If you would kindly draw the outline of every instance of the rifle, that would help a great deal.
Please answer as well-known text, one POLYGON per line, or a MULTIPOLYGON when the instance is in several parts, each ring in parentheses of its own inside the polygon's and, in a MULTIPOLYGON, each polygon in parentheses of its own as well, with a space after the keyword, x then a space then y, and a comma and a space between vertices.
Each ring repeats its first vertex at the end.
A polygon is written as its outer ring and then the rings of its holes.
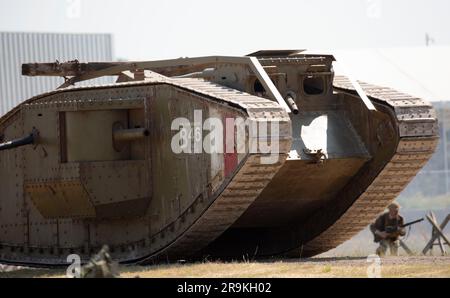
MULTIPOLYGON (((399 230, 405 227, 415 224, 424 220, 424 218, 420 218, 422 219, 415 220, 402 225, 392 226, 386 226, 385 228, 385 232, 389 234, 391 234, 386 238, 396 238, 400 235, 399 230)), ((375 228, 373 223, 371 226, 371 229, 374 236, 374 242, 378 242, 382 240, 382 238, 376 234, 375 233, 375 228)))
POLYGON ((420 219, 409 222, 402 225, 392 226, 387 226, 385 227, 385 231, 390 234, 394 234, 399 232, 400 229, 420 222, 424 220, 424 218, 420 218, 420 219))

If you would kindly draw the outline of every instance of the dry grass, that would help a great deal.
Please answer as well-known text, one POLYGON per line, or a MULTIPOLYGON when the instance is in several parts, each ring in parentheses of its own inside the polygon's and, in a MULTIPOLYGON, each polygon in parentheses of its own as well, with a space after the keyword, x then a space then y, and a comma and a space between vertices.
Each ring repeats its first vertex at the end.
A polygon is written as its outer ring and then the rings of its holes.
MULTIPOLYGON (((283 262, 256 263, 211 263, 180 265, 173 265, 157 266, 146 268, 123 268, 121 276, 126 277, 200 277, 241 278, 264 277, 352 277, 367 277, 367 273, 368 263, 360 264, 347 264, 343 265, 337 264, 333 264, 293 262, 283 262)), ((383 277, 450 277, 450 267, 449 263, 437 264, 389 264, 381 266, 381 273, 383 277)))
MULTIPOLYGON (((367 277, 368 264, 365 258, 315 258, 296 262, 291 260, 281 261, 251 262, 210 262, 183 264, 157 265, 144 267, 140 266, 121 266, 121 277, 129 277, 156 278, 161 277, 165 278, 194 277, 202 278, 206 277, 217 278, 288 277, 367 277)), ((450 277, 450 257, 401 257, 399 258, 387 258, 382 260, 381 273, 383 277, 450 277)), ((0 273, 0 277, 64 277, 64 270, 26 269, 5 273, 0 273)))

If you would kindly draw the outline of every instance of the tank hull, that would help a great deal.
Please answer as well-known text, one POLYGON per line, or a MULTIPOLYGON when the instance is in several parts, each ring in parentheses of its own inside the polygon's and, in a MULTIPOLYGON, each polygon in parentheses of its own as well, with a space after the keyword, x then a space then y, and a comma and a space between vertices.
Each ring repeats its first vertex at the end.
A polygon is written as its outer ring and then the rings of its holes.
POLYGON ((68 254, 78 254, 84 262, 104 245, 108 245, 114 260, 125 263, 147 263, 161 260, 196 259, 208 256, 227 258, 286 256, 295 257, 311 256, 334 248, 367 226, 406 186, 432 155, 438 140, 437 122, 432 106, 424 101, 389 89, 361 83, 363 94, 345 77, 334 77, 331 56, 281 53, 262 51, 251 57, 207 57, 108 65, 103 64, 83 65, 34 65, 23 68, 34 75, 70 72, 73 76, 59 89, 26 101, 0 119, 0 143, 29 135, 29 142, 12 142, 18 147, 0 150, 0 262, 51 266, 66 264, 68 254), (120 75, 116 84, 88 87, 68 87, 68 84, 94 77, 96 67, 99 75, 120 75))

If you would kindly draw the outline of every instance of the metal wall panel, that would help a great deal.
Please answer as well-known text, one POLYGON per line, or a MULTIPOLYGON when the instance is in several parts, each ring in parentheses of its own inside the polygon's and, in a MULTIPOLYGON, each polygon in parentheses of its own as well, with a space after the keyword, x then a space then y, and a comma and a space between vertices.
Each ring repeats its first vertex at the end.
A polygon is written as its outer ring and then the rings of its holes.
MULTIPOLYGON (((77 59, 81 62, 92 62, 113 61, 112 44, 112 36, 109 34, 82 34, 50 33, 0 32, 0 116, 4 114, 22 101, 46 91, 52 90, 63 83, 63 79, 50 77, 26 77, 21 75, 21 67, 22 63, 39 62, 67 61, 77 59)), ((93 81, 96 83, 108 83, 112 82, 112 78, 102 78, 93 81)))

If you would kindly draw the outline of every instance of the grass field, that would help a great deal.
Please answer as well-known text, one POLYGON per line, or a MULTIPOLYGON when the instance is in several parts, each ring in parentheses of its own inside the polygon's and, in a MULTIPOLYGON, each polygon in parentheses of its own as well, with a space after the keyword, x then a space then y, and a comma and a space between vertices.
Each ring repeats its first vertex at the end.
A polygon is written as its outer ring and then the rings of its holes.
MULTIPOLYGON (((120 277, 215 277, 219 278, 224 277, 367 277, 367 271, 372 263, 368 262, 366 256, 373 253, 378 245, 373 242, 373 237, 368 229, 365 229, 352 238, 336 248, 316 257, 308 259, 228 262, 206 262, 179 264, 168 264, 143 267, 139 266, 120 266, 120 277)), ((450 277, 450 257, 422 256, 408 257, 404 251, 400 249, 401 257, 390 257, 382 259, 380 268, 382 277, 450 277)), ((17 268, 0 265, 0 277, 65 277, 65 269, 56 270, 44 269, 17 268)), ((425 221, 414 226, 404 241, 418 256, 431 236, 431 229, 429 224, 425 221)), ((425 211, 411 211, 404 214, 406 220, 413 220, 424 216, 425 211)), ((435 214, 440 222, 450 211, 450 209, 435 214)), ((435 248, 433 253, 440 254, 439 250, 435 248)))
MULTIPOLYGON (((186 277, 211 277, 215 278, 258 277, 367 277, 368 268, 373 262, 368 262, 366 258, 356 257, 352 258, 314 258, 302 260, 288 260, 245 262, 210 262, 179 264, 172 264, 148 266, 120 266, 120 277, 131 278, 135 277, 148 278, 167 277, 171 278, 186 277)), ((450 257, 430 257, 390 257, 381 259, 381 277, 450 277, 450 257)), ((59 269, 37 269, 23 268, 13 271, 0 273, 0 277, 65 277, 65 270, 59 269)))

